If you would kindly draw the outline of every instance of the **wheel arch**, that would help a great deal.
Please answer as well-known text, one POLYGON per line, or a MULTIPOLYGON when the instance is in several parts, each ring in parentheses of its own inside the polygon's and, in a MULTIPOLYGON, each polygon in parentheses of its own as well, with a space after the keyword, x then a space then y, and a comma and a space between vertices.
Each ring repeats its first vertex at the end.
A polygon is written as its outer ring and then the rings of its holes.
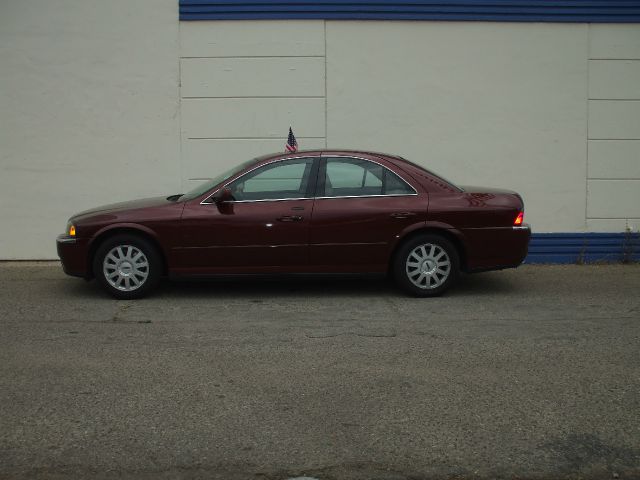
POLYGON ((396 255, 402 246, 409 241, 418 236, 428 234, 438 235, 450 241, 456 249, 459 256, 461 271, 468 271, 468 266, 467 250, 462 238, 462 234, 453 228, 437 225, 427 225, 429 224, 414 228, 407 232, 398 239, 392 249, 388 264, 390 270, 394 264, 396 255))
POLYGON ((95 254, 101 244, 111 237, 121 234, 127 234, 139 237, 147 241, 156 248, 162 262, 162 275, 166 275, 168 270, 167 257, 165 252, 155 234, 152 230, 140 225, 132 224, 123 224, 106 227, 96 233, 90 242, 87 257, 87 265, 89 265, 89 270, 90 278, 94 276, 92 267, 95 254))

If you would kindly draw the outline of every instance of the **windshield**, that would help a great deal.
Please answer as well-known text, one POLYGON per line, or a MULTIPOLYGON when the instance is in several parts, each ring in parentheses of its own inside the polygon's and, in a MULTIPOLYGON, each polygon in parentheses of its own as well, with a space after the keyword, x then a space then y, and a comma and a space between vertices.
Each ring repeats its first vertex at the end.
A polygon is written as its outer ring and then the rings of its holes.
POLYGON ((192 200, 202 195, 213 188, 241 171, 251 164, 256 162, 263 157, 258 157, 244 162, 228 170, 213 178, 209 179, 192 190, 180 197, 180 201, 187 201, 192 200))

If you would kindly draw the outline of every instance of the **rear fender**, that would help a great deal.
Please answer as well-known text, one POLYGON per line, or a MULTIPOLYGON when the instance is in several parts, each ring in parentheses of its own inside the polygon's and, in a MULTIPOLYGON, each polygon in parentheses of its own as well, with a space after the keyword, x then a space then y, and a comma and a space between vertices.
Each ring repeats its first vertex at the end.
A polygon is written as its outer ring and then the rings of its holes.
POLYGON ((404 230, 401 234, 397 235, 391 247, 389 254, 389 265, 393 264, 393 257, 399 245, 407 239, 414 235, 422 233, 440 234, 454 243, 459 252, 461 267, 463 270, 467 270, 467 246, 464 236, 461 231, 446 223, 434 221, 427 221, 412 225, 404 230))
POLYGON ((454 235, 462 245, 466 246, 462 232, 447 223, 435 221, 426 221, 410 225, 397 235, 395 237, 393 242, 390 247, 391 251, 394 251, 398 245, 408 236, 415 232, 424 231, 446 230, 450 234, 454 235))

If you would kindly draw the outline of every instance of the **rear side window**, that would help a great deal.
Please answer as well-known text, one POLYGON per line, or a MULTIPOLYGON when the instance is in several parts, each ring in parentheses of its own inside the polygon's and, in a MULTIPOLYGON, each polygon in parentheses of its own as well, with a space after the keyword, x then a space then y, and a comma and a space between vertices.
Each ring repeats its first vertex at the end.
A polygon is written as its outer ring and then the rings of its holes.
POLYGON ((415 193, 414 189, 393 172, 382 166, 373 162, 352 158, 329 158, 326 162, 326 167, 323 197, 365 196, 390 195, 407 195, 415 193))

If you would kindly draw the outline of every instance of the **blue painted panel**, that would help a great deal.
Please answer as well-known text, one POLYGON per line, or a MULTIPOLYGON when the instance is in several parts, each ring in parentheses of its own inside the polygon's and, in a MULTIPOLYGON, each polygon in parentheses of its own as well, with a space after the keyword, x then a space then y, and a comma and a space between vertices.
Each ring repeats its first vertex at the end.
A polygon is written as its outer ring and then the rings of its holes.
POLYGON ((241 20, 264 19, 334 19, 357 20, 434 20, 457 21, 505 21, 528 22, 640 22, 640 0, 417 0, 404 0, 400 2, 385 0, 295 0, 285 1, 263 0, 180 0, 180 20, 241 20))
POLYGON ((640 233, 543 233, 533 234, 529 246, 529 253, 525 262, 531 264, 540 263, 619 262, 625 260, 640 261, 640 233))

